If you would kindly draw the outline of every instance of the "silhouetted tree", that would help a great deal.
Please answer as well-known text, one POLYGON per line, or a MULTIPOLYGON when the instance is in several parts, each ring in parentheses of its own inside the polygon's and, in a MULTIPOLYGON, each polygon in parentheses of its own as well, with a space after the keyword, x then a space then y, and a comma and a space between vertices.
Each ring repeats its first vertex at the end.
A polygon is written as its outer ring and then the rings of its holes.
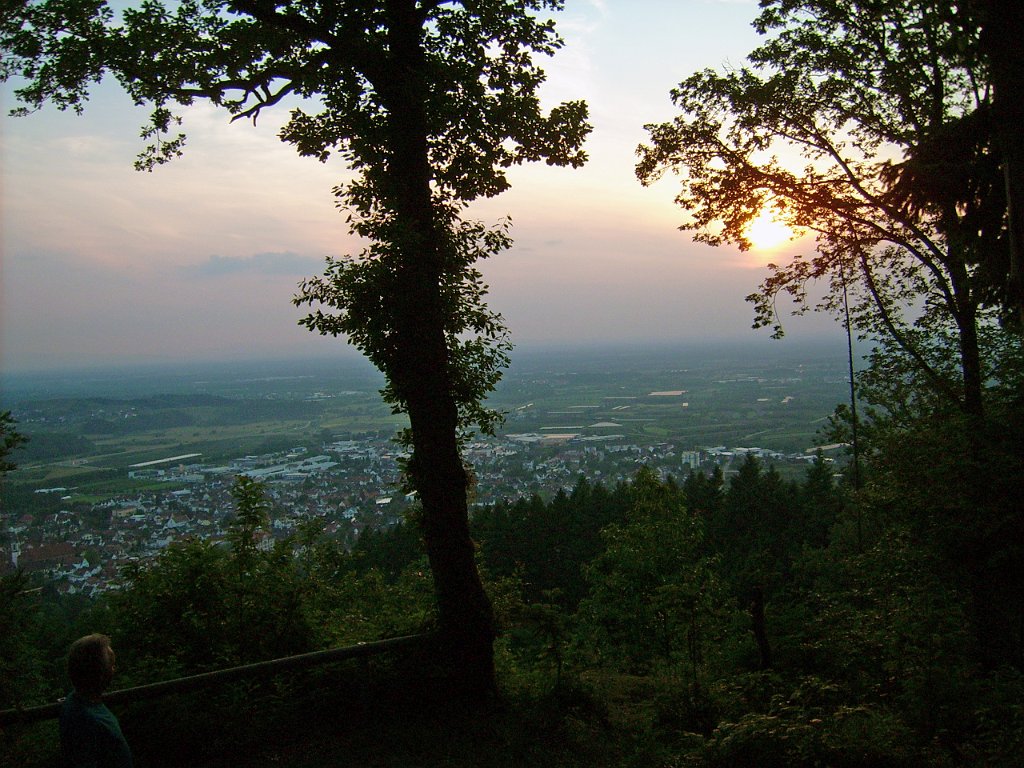
POLYGON ((155 1, 124 10, 119 24, 104 1, 17 2, 0 25, 0 43, 4 51, 0 78, 21 74, 28 82, 15 92, 31 108, 48 102, 80 110, 92 83, 110 71, 136 101, 155 107, 144 135, 152 141, 138 163, 148 169, 181 153, 185 136, 171 132, 178 119, 170 106, 205 98, 237 119, 253 118, 287 98, 305 98, 314 110, 295 107, 280 136, 304 155, 323 160, 338 152, 356 176, 335 190, 353 232, 369 244, 358 257, 329 261, 325 275, 303 282, 294 302, 313 306, 304 324, 321 334, 344 335, 386 374, 385 401, 410 417, 408 476, 423 506, 421 523, 436 588, 442 646, 467 691, 479 694, 493 690, 492 611, 476 570, 467 520, 467 475, 460 456, 460 432, 475 424, 487 432, 498 420, 481 402, 499 378, 509 347, 502 320, 483 303, 486 287, 473 263, 509 246, 507 231, 460 219, 467 202, 508 189, 507 167, 530 161, 577 166, 586 159, 579 147, 589 130, 583 102, 564 103, 543 115, 536 91, 545 77, 533 57, 553 53, 562 43, 541 13, 561 7, 558 0, 451 2, 443 0, 397 0, 312 4, 257 0, 203 0, 166 7, 155 1))
POLYGON ((683 507, 681 491, 659 481, 655 474, 646 468, 639 471, 630 487, 631 505, 627 521, 610 525, 602 531, 606 549, 586 568, 590 591, 580 605, 578 620, 591 648, 614 665, 634 673, 676 664, 685 669, 695 694, 700 688, 709 657, 715 654, 728 599, 719 581, 714 562, 703 547, 703 521, 683 507))
POLYGON ((237 562, 244 571, 255 555, 257 545, 256 534, 269 523, 268 506, 264 484, 245 475, 237 475, 230 492, 235 503, 236 511, 228 531, 228 538, 232 545, 237 562))
POLYGON ((15 429, 15 421, 9 411, 0 412, 0 482, 2 482, 3 476, 16 468, 16 464, 9 460, 8 456, 15 450, 27 442, 28 438, 15 429))
MULTIPOLYGON (((31 583, 26 575, 19 571, 0 576, 0 707, 23 705, 42 690, 39 652, 33 648, 32 635, 39 622, 32 594, 38 590, 31 588, 31 583)), ((8 459, 9 454, 27 439, 15 429, 15 421, 8 410, 0 414, 0 484, 6 474, 16 468, 16 464, 8 459)))
POLYGON ((983 308, 999 306, 985 271, 994 249, 1005 248, 1005 196, 991 206, 999 175, 979 170, 986 157, 997 167, 989 145, 976 145, 967 169, 927 155, 927 147, 954 123, 986 109, 990 99, 989 74, 979 57, 979 26, 962 22, 958 5, 926 2, 840 2, 836 0, 767 0, 754 26, 769 39, 749 56, 752 66, 720 74, 709 69, 691 76, 671 93, 683 115, 668 123, 649 125, 651 144, 640 148, 639 178, 647 184, 671 169, 684 177, 678 201, 692 216, 682 228, 695 231, 695 239, 713 244, 730 242, 749 248, 746 226, 767 205, 787 222, 816 236, 816 255, 796 257, 789 265, 774 266, 758 292, 749 297, 756 307, 755 327, 770 326, 781 336, 776 297, 787 293, 803 312, 814 305, 806 290, 809 281, 823 281, 827 291, 816 307, 840 314, 848 287, 853 325, 863 335, 891 340, 923 376, 924 383, 953 407, 975 416, 982 415, 984 375, 978 340, 983 308), (927 341, 936 325, 946 326, 957 341, 955 377, 927 341), (933 182, 950 188, 949 194, 919 192, 933 182), (905 312, 907 305, 926 308, 925 313, 905 312))
POLYGON ((723 474, 720 466, 716 465, 709 476, 701 471, 693 471, 688 475, 683 484, 683 491, 687 509, 705 519, 715 517, 719 514, 723 500, 724 482, 723 474))

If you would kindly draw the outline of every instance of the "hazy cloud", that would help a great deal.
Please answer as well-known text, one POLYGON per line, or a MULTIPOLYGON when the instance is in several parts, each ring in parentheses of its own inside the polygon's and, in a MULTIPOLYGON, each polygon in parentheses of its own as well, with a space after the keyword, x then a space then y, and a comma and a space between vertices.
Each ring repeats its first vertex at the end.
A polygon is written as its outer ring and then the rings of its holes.
MULTIPOLYGON (((0 370, 120 361, 316 353, 346 349, 342 341, 311 334, 297 323, 305 312, 290 303, 299 280, 323 273, 324 255, 358 252, 363 244, 347 232, 330 189, 352 176, 339 157, 324 165, 299 156, 276 136, 287 110, 269 114, 257 124, 229 121, 221 109, 198 103, 184 110, 190 146, 184 157, 152 174, 136 174, 131 164, 140 148, 136 130, 147 114, 111 80, 97 88, 83 117, 50 109, 20 121, 0 115, 0 370)), ((589 98, 594 132, 586 144, 590 159, 583 169, 552 168, 542 163, 508 169, 513 188, 501 197, 475 201, 471 216, 490 223, 509 215, 515 223, 513 248, 479 264, 491 289, 489 304, 506 317, 517 343, 750 337, 751 307, 742 300, 763 280, 764 266, 748 254, 698 245, 676 227, 687 217, 675 202, 678 178, 643 188, 634 176, 635 146, 650 139, 642 125, 672 119, 676 113, 667 93, 692 71, 742 57, 762 42, 749 24, 757 12, 756 0, 582 0, 554 16, 567 44, 553 59, 541 61, 549 77, 541 96, 547 106, 566 99, 589 98)), ((0 102, 10 95, 11 83, 0 86, 0 102)))
POLYGON ((189 276, 198 277, 217 277, 242 274, 310 276, 322 272, 325 264, 325 259, 291 252, 266 252, 243 257, 226 257, 212 254, 206 261, 199 264, 183 267, 183 271, 189 276))

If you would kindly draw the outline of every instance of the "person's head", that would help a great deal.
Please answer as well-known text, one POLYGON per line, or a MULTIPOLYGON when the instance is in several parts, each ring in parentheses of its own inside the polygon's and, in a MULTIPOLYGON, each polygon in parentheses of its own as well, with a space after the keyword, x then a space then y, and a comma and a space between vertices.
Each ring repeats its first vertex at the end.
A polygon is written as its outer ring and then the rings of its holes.
POLYGON ((86 696, 97 697, 106 689, 112 679, 115 667, 115 656, 109 636, 98 634, 90 634, 75 641, 70 648, 68 658, 68 674, 76 691, 86 696))

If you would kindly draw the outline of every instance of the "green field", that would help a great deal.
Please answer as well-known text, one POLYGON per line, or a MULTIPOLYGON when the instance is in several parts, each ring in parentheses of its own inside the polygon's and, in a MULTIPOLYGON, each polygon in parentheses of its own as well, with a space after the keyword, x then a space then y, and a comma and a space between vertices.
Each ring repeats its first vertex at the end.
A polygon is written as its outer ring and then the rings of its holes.
MULTIPOLYGON (((12 411, 31 442, 14 456, 20 467, 7 481, 22 489, 69 487, 84 501, 147 488, 146 481, 127 479, 129 466, 198 452, 202 464, 220 464, 245 455, 278 452, 302 445, 317 452, 324 440, 391 436, 406 423, 379 399, 379 381, 365 376, 299 370, 298 375, 251 377, 225 372, 220 380, 208 375, 193 384, 158 378, 144 382, 97 385, 87 392, 43 396, 28 389, 20 393, 12 411)), ((491 406, 508 414, 504 433, 565 431, 584 437, 616 435, 639 445, 670 442, 684 449, 716 445, 760 447, 794 454, 826 441, 818 432, 847 390, 841 361, 815 354, 765 359, 719 355, 711 359, 665 352, 647 355, 538 357, 513 366, 491 399, 491 406)))

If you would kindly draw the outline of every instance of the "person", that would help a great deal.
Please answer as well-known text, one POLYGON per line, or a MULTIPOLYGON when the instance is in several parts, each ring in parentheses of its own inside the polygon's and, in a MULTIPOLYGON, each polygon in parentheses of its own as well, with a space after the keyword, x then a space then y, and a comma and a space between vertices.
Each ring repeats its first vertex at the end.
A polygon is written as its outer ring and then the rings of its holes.
POLYGON ((101 700, 103 692, 111 682, 115 669, 115 654, 108 636, 100 634, 90 634, 75 641, 68 651, 68 673, 74 690, 65 698, 60 717, 61 764, 67 768, 132 768, 132 756, 117 719, 101 700))

